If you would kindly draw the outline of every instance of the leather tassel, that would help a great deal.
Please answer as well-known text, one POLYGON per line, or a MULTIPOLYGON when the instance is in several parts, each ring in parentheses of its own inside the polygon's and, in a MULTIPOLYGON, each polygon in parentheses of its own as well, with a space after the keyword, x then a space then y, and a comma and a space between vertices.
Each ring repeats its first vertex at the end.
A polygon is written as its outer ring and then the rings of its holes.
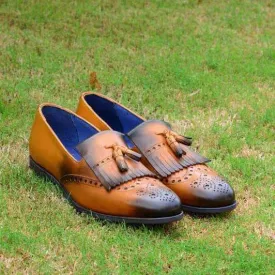
POLYGON ((175 142, 169 144, 168 142, 169 145, 172 150, 178 158, 183 157, 181 156, 185 154, 185 153, 181 147, 180 144, 175 141, 175 142))
POLYGON ((122 148, 122 150, 123 154, 124 154, 137 161, 140 161, 141 157, 142 157, 141 154, 138 153, 132 150, 126 148, 122 148))
POLYGON ((176 141, 185 145, 190 146, 192 143, 192 139, 191 137, 187 137, 179 135, 176 135, 175 137, 176 141))
POLYGON ((137 160, 135 161, 140 161, 141 157, 141 154, 138 153, 129 149, 129 148, 122 146, 120 146, 115 144, 107 147, 105 148, 111 148, 113 149, 113 153, 112 154, 114 160, 115 160, 120 172, 124 172, 128 171, 128 166, 125 160, 124 155, 126 155, 132 159, 137 160))
POLYGON ((115 159, 116 162, 118 167, 121 172, 126 172, 128 170, 128 166, 126 162, 125 161, 123 156, 117 156, 115 159))
MULTIPOLYGON (((166 130, 162 133, 159 133, 159 134, 164 136, 165 137, 168 144, 171 149, 178 158, 181 158, 183 154, 184 155, 186 154, 182 148, 179 143, 178 143, 176 138, 181 136, 178 135, 174 132, 166 130)), ((182 140, 181 138, 180 140, 182 140)))

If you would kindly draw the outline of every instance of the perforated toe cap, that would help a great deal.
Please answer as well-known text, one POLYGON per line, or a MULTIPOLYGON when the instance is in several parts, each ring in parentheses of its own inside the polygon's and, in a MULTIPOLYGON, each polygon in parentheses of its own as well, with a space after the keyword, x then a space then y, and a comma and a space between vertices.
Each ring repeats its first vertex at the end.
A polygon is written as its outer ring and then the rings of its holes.
POLYGON ((221 177, 214 171, 206 165, 200 164, 201 165, 188 166, 190 167, 181 170, 164 179, 163 182, 170 188, 181 198, 182 204, 187 205, 198 207, 206 207, 213 208, 217 207, 228 206, 235 202, 235 196, 234 191, 227 181, 221 177))
POLYGON ((142 186, 136 190, 137 199, 133 202, 137 210, 137 215, 145 217, 167 217, 177 215, 181 213, 181 202, 178 196, 171 190, 160 183, 153 182, 142 186))
POLYGON ((197 179, 193 180, 190 184, 191 189, 193 189, 194 194, 200 206, 209 207, 219 207, 231 205, 235 202, 235 194, 233 189, 226 181, 226 180, 216 175, 201 174, 197 179))

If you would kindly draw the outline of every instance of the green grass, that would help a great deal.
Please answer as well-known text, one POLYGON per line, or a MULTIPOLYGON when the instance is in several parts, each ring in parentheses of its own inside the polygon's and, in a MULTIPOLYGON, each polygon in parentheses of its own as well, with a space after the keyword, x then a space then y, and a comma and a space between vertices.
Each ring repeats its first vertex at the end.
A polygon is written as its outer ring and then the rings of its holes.
POLYGON ((274 129, 275 47, 274 0, 254 1, 156 1, 59 1, 28 1, 2 0, 0 8, 0 168, 0 273, 94 274, 240 274, 271 274, 275 269, 274 246, 274 129), (227 177, 235 188, 239 205, 232 214, 200 218, 187 215, 178 223, 155 228, 139 227, 102 223, 91 218, 80 216, 64 201, 60 192, 48 182, 38 179, 28 168, 28 139, 36 107, 43 102, 53 102, 75 110, 80 92, 90 90, 88 76, 91 71, 96 71, 103 88, 102 93, 112 97, 148 118, 160 118, 171 122, 177 131, 193 136, 200 152, 213 160, 210 165, 227 177))

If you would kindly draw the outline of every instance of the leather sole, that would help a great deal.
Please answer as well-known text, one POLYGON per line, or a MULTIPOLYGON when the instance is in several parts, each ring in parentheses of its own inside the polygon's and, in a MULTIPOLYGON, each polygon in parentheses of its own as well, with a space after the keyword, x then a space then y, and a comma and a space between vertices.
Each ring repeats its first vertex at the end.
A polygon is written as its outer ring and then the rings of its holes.
POLYGON ((183 211, 179 214, 173 216, 157 218, 139 218, 108 215, 100 213, 84 208, 77 203, 72 199, 70 195, 65 188, 61 185, 57 179, 42 167, 38 164, 29 156, 29 167, 39 176, 51 181, 60 188, 66 200, 75 208, 78 213, 84 213, 90 215, 95 218, 111 222, 123 222, 129 224, 149 224, 147 225, 164 224, 181 220, 183 216, 183 211))
POLYGON ((186 205, 182 205, 182 210, 186 212, 189 212, 203 214, 215 214, 227 212, 231 211, 235 209, 237 205, 237 204, 236 200, 233 204, 227 206, 219 207, 215 207, 208 208, 202 207, 198 207, 186 205))

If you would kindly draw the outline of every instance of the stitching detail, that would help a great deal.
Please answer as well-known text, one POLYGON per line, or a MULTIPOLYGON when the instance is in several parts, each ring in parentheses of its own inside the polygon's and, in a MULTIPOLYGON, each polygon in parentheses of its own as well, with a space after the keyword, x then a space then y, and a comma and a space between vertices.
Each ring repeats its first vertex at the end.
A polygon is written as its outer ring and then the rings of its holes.
POLYGON ((82 176, 71 174, 64 176, 61 179, 62 184, 66 184, 79 183, 91 186, 99 187, 103 186, 98 180, 92 179, 88 177, 82 176))
POLYGON ((166 147, 166 143, 162 142, 163 143, 158 143, 154 145, 150 148, 145 151, 145 153, 150 154, 151 154, 155 151, 161 149, 162 147, 166 147))
POLYGON ((93 169, 97 167, 99 167, 108 163, 113 159, 110 155, 109 157, 104 158, 104 159, 97 163, 92 167, 93 169))

